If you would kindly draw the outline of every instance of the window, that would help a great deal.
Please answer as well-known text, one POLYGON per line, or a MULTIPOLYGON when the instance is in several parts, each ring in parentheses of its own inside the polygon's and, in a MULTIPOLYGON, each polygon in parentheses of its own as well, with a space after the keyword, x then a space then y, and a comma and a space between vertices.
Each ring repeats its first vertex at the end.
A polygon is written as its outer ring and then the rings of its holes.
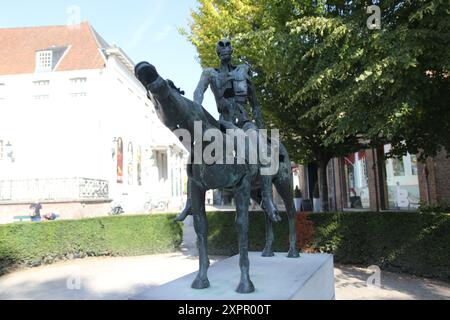
POLYGON ((346 208, 351 208, 366 209, 370 207, 370 196, 368 186, 368 170, 365 151, 361 151, 356 153, 351 154, 344 158, 344 170, 347 196, 346 197, 346 208))
MULTIPOLYGON (((420 195, 417 164, 417 156, 408 154, 406 156, 395 159, 386 159, 386 183, 388 194, 388 201, 389 209, 413 210, 418 208, 420 199, 420 195)), ((387 153, 391 150, 391 145, 386 145, 384 148, 385 153, 387 153)))
POLYGON ((49 100, 50 98, 50 96, 45 94, 46 95, 34 95, 33 98, 35 100, 49 100))
POLYGON ((405 169, 404 162, 403 158, 394 158, 393 160, 392 158, 393 169, 393 173, 395 177, 405 176, 405 169))
POLYGON ((70 94, 71 98, 79 98, 86 97, 87 95, 87 93, 85 92, 75 92, 77 93, 72 93, 70 94))
POLYGON ((411 174, 414 176, 418 176, 417 157, 415 155, 411 155, 411 174))
POLYGON ((85 85, 87 82, 87 78, 85 77, 79 77, 75 78, 71 78, 70 80, 71 84, 77 89, 74 89, 74 92, 70 93, 71 98, 80 98, 85 97, 87 96, 87 92, 85 90, 85 85))
POLYGON ((181 179, 182 175, 181 172, 182 172, 180 167, 181 161, 181 156, 177 155, 176 156, 173 161, 171 171, 172 194, 172 196, 177 197, 182 196, 182 192, 181 179))
POLYGON ((123 159, 124 161, 123 152, 123 142, 122 138, 118 138, 116 141, 117 145, 117 163, 116 167, 117 173, 117 183, 119 184, 123 184, 123 159))
POLYGON ((48 80, 35 80, 37 81, 33 81, 33 85, 35 89, 34 88, 33 96, 32 96, 34 100, 48 100, 50 97, 47 89, 45 88, 48 88, 50 84, 50 81, 48 80))
POLYGON ((159 151, 156 151, 155 154, 156 159, 156 163, 158 170, 158 172, 159 180, 165 182, 168 178, 168 168, 167 157, 167 153, 159 151))
POLYGON ((137 183, 140 187, 142 184, 142 151, 141 146, 138 146, 137 153, 137 183))
POLYGON ((70 81, 71 83, 76 85, 77 84, 82 84, 87 82, 87 78, 83 77, 78 77, 80 78, 74 78, 70 79, 70 81))
POLYGON ((129 185, 133 185, 134 183, 134 154, 133 143, 129 141, 127 150, 128 156, 128 183, 129 185))
POLYGON ((49 86, 50 82, 49 80, 39 80, 37 81, 33 81, 34 86, 37 87, 49 86))
POLYGON ((36 72, 48 72, 52 71, 53 67, 53 53, 50 49, 45 51, 38 51, 36 54, 36 72))

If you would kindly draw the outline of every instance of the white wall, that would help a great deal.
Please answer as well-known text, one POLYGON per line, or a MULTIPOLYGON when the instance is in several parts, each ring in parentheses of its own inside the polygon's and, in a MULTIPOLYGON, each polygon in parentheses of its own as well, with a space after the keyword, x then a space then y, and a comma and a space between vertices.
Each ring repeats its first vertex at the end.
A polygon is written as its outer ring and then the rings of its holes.
MULTIPOLYGON (((123 202, 125 210, 140 211, 149 193, 154 197, 171 197, 170 174, 168 185, 160 186, 154 164, 151 160, 152 148, 156 146, 165 146, 169 152, 171 145, 182 146, 168 129, 164 127, 157 117, 151 102, 147 99, 145 91, 135 77, 112 55, 108 60, 105 69, 4 76, 0 76, 0 83, 5 83, 0 94, 0 115, 0 138, 4 143, 11 142, 16 162, 12 163, 6 159, 0 160, 0 180, 15 179, 32 179, 81 177, 106 180, 110 182, 110 196, 116 201, 123 202), (124 184, 116 184, 116 159, 112 157, 113 139, 121 137, 124 143, 124 184), (128 184, 128 167, 129 157, 127 150, 129 141, 133 143, 134 154, 133 165, 133 185, 128 184), (137 186, 136 175, 136 156, 139 145, 142 151, 142 186, 137 186), (32 81, 50 80, 49 86, 35 86, 32 81), (75 84, 70 82, 70 78, 86 78, 88 82, 75 84), (34 95, 49 95, 49 100, 34 100, 34 95), (86 97, 71 97, 71 93, 86 92, 86 97)), ((172 173, 171 166, 181 160, 178 153, 168 152, 168 172, 172 173)), ((178 181, 184 181, 185 170, 181 170, 183 176, 178 181)), ((178 204, 181 198, 171 199, 178 204)))
POLYGON ((99 159, 96 150, 96 139, 99 129, 95 117, 94 101, 89 95, 93 90, 93 86, 100 78, 100 70, 85 70, 87 71, 45 73, 0 77, 0 82, 5 83, 6 99, 1 102, 0 109, 0 139, 12 142, 16 162, 10 166, 3 162, 0 171, 2 178, 18 179, 87 176, 93 176, 94 170, 90 164, 91 159, 99 159), (87 77, 88 81, 84 87, 73 86, 69 80, 76 77, 87 77), (32 81, 50 80, 49 86, 36 87, 32 81), (70 98, 72 92, 86 92, 88 96, 80 98, 70 98), (49 100, 34 100, 34 95, 49 95, 49 100), (80 153, 80 148, 85 151, 80 153))

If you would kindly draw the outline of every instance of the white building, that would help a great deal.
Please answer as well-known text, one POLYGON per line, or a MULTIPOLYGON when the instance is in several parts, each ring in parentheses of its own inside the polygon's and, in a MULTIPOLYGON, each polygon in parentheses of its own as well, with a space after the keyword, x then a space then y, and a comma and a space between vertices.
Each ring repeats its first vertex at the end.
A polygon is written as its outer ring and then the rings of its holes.
POLYGON ((121 205, 127 213, 136 213, 150 210, 149 203, 167 203, 169 211, 182 208, 185 179, 185 159, 187 154, 178 140, 158 119, 144 89, 133 75, 134 64, 119 47, 108 45, 86 21, 77 26, 64 26, 0 29, 0 223, 11 222, 14 216, 27 214, 30 203, 38 201, 43 204, 43 213, 50 211, 57 213, 63 218, 87 217, 107 214, 113 206, 121 205))

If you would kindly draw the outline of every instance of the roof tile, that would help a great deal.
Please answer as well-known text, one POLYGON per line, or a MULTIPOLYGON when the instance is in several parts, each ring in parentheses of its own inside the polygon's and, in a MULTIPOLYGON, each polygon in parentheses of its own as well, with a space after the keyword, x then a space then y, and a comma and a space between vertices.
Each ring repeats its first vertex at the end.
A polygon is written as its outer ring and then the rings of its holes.
POLYGON ((103 68, 105 64, 105 60, 100 50, 99 43, 95 37, 94 32, 88 22, 83 22, 79 25, 75 26, 55 26, 0 29, 0 75, 22 74, 35 72, 35 55, 36 51, 48 49, 53 46, 60 47, 69 47, 62 59, 59 63, 54 71, 65 71, 103 68))

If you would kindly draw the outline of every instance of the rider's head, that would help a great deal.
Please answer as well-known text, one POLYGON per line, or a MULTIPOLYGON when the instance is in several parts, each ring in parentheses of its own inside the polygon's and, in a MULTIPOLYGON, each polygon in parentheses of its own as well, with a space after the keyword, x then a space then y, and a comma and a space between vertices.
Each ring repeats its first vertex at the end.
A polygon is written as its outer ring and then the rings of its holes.
POLYGON ((217 44, 216 50, 217 54, 221 60, 222 61, 226 62, 230 62, 233 52, 233 48, 231 43, 230 40, 226 39, 221 39, 217 44))

